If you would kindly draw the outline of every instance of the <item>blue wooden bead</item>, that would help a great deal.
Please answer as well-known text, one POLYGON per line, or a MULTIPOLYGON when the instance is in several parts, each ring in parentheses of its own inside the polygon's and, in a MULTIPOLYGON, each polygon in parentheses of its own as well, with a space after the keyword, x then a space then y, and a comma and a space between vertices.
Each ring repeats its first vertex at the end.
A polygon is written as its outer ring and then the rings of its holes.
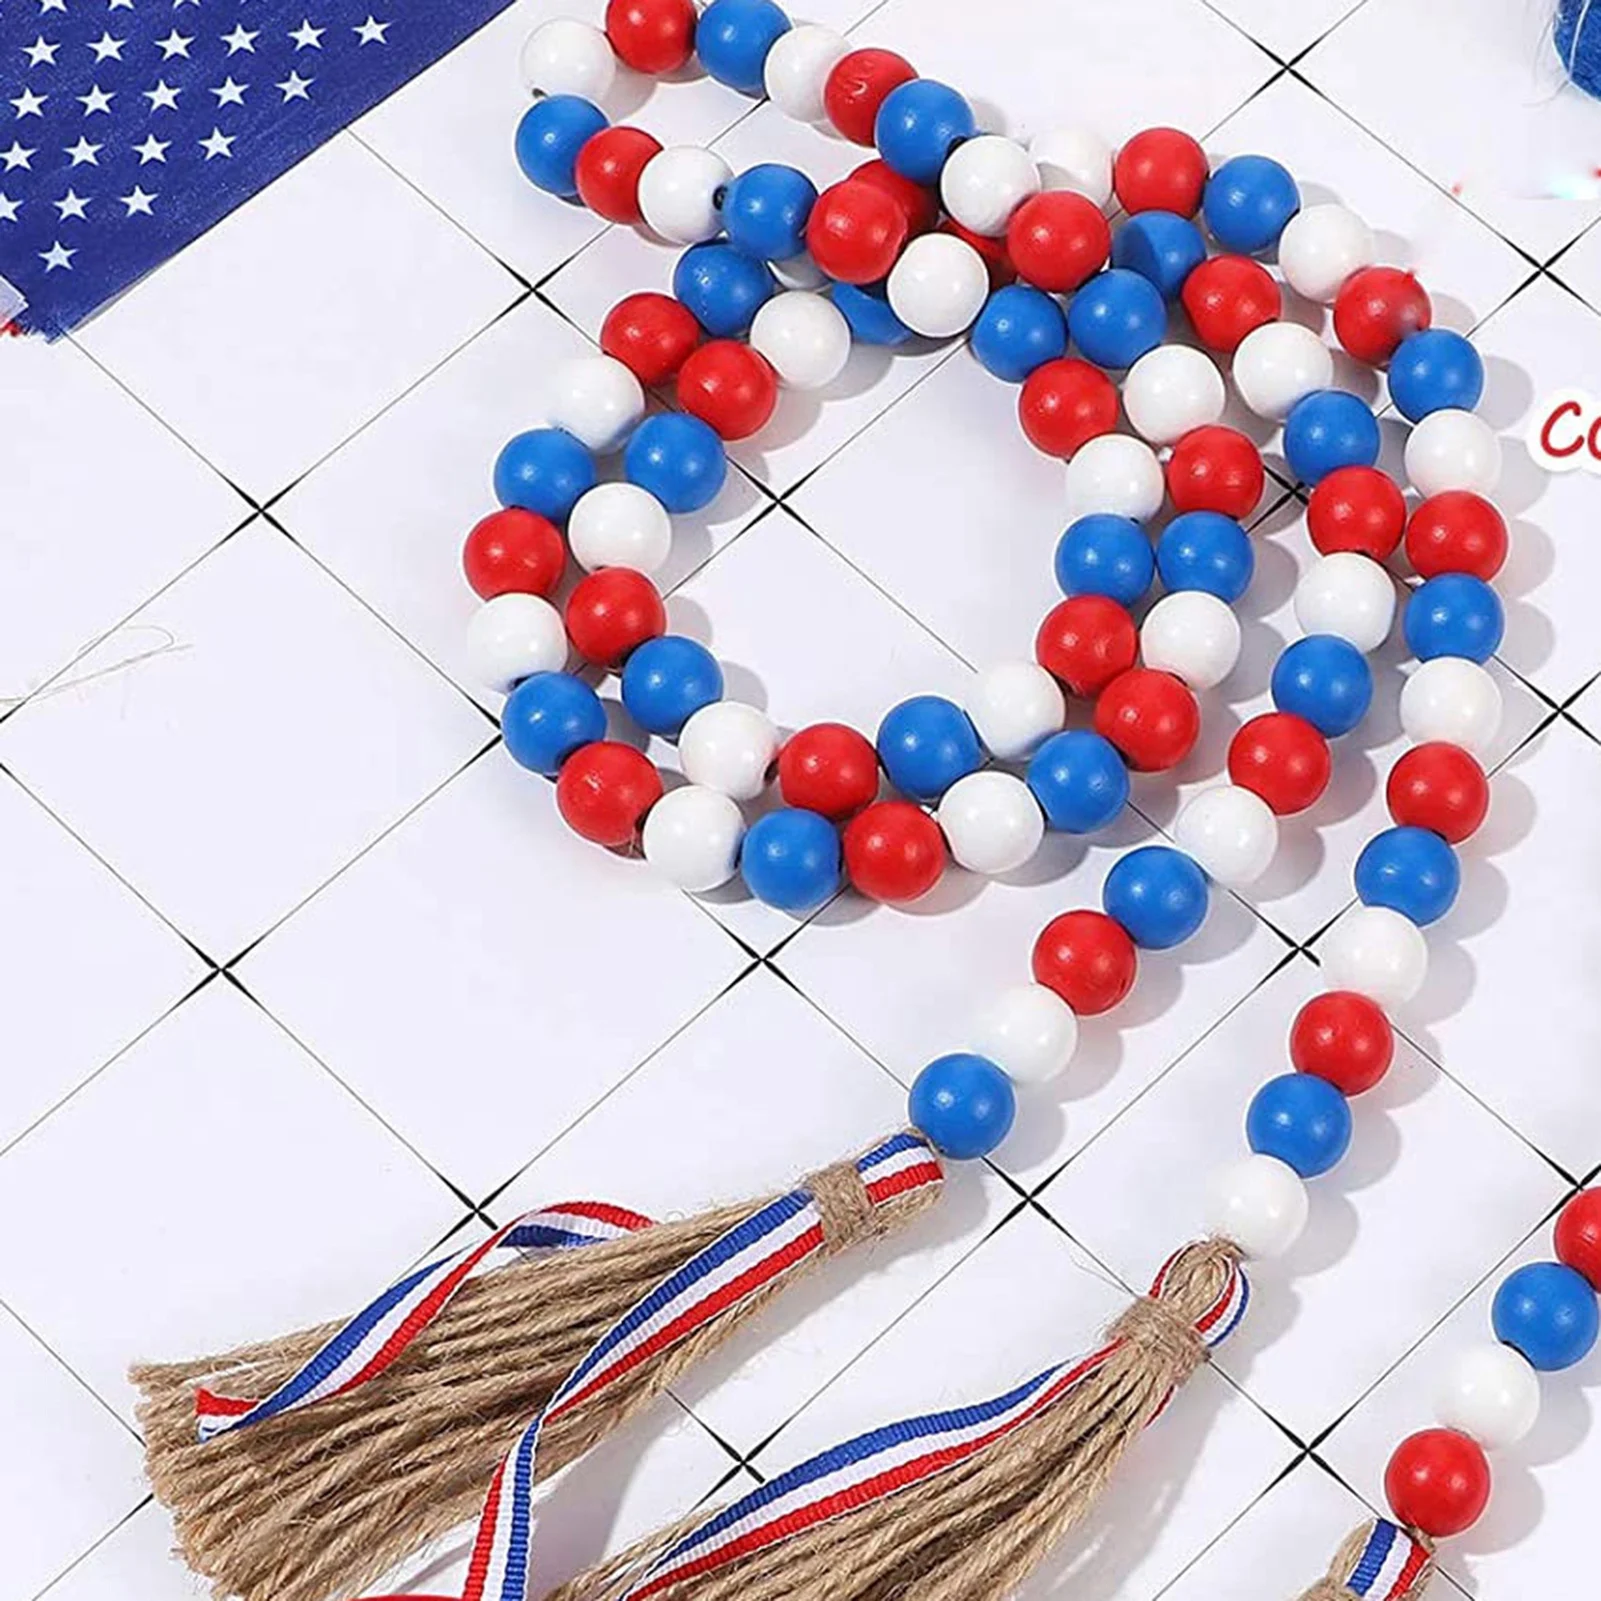
POLYGON ((875 120, 874 137, 880 155, 893 170, 921 184, 935 183, 949 154, 958 142, 971 137, 978 131, 971 107, 957 91, 935 80, 918 78, 899 85, 882 101, 875 120))
POLYGON ((1130 778, 1127 765, 1115 747, 1101 735, 1087 730, 1068 730, 1049 736, 1030 760, 1025 779, 1053 830, 1084 835, 1106 826, 1122 812, 1130 794, 1130 778))
POLYGON ((1169 846, 1145 846, 1125 853, 1107 875, 1102 894, 1104 911, 1124 928, 1136 945, 1148 949, 1168 949, 1189 939, 1201 926, 1208 910, 1209 892, 1205 874, 1189 856, 1169 846))
POLYGON ((564 523, 579 498, 597 483, 597 474, 593 455, 575 436, 561 429, 543 428, 518 434, 502 448, 493 472, 495 494, 503 506, 522 508, 539 514, 554 522, 564 523))
POLYGON ((1287 462, 1298 480, 1313 487, 1334 471, 1351 466, 1370 467, 1377 462, 1382 444, 1378 421, 1367 404, 1354 394, 1332 389, 1311 392, 1295 403, 1287 418, 1284 431, 1284 449, 1287 462))
POLYGON ((1561 1263, 1542 1262, 1522 1266, 1509 1275, 1497 1291, 1492 1308, 1492 1323, 1497 1339, 1519 1351, 1537 1371, 1558 1371, 1576 1365, 1595 1346, 1601 1321, 1595 1292, 1581 1273, 1561 1263))
POLYGON ((606 115, 590 102, 577 95, 561 94, 540 98, 523 114, 515 134, 515 155, 525 176, 537 187, 566 199, 574 199, 578 193, 575 172, 576 159, 585 142, 608 126, 606 115))
POLYGON ((990 294, 969 335, 974 354, 988 372, 1007 382, 1021 383, 1038 367, 1067 353, 1067 331, 1065 319, 1056 299, 1036 288, 1014 283, 990 294))
POLYGON ((1463 657, 1481 664, 1487 661, 1501 645, 1504 632, 1504 609, 1494 589, 1482 579, 1466 572, 1439 573, 1412 592, 1406 603, 1403 625, 1407 646, 1420 661, 1443 656, 1463 657))
POLYGON ((1350 642, 1333 635, 1309 635, 1293 643, 1282 652, 1271 674, 1270 687, 1276 709, 1302 717, 1330 739, 1352 731, 1366 714, 1372 698, 1372 672, 1365 658, 1350 642))
POLYGON ((820 907, 837 892, 841 881, 841 843, 835 824, 814 811, 786 806, 763 816, 748 829, 741 846, 740 867, 743 880, 753 896, 766 904, 795 915, 804 915, 820 907))
POLYGON ((929 803, 936 802, 953 783, 982 766, 983 751, 972 722, 961 708, 943 697, 924 695, 906 700, 890 710, 879 725, 876 744, 879 757, 891 784, 912 800, 929 803))
POLYGON ((715 431, 699 418, 670 411, 645 418, 630 438, 622 458, 625 478, 654 496, 670 514, 686 514, 703 509, 716 498, 726 478, 726 452, 715 431))
POLYGON ((1425 926, 1445 915, 1454 903, 1460 887, 1460 865, 1450 843, 1431 830, 1412 826, 1400 826, 1382 831, 1369 841, 1360 854, 1353 875, 1358 896, 1365 905, 1385 907, 1400 913, 1418 926, 1425 926))
POLYGON ((1112 265, 1134 271, 1149 281, 1168 302, 1177 299, 1189 274, 1207 258, 1207 247, 1200 229, 1189 219, 1168 211, 1143 211, 1128 219, 1115 235, 1112 248, 1112 265))
POLYGON ((1090 362, 1108 369, 1126 369, 1163 341, 1167 326, 1167 308, 1158 289, 1142 275, 1127 269, 1114 267, 1097 274, 1078 290, 1068 307, 1068 327, 1073 342, 1090 362))
POLYGON ((1055 553, 1054 567, 1057 583, 1066 597, 1084 594, 1102 595, 1127 608, 1142 598, 1150 586, 1156 570, 1156 557, 1144 528, 1130 518, 1108 513, 1093 513, 1075 520, 1062 535, 1055 553))
POLYGON ((1155 562, 1163 583, 1169 591, 1198 590, 1209 593, 1231 605, 1244 595, 1254 576, 1254 553, 1248 534, 1239 522, 1213 510, 1181 513, 1166 526, 1156 545, 1155 562))
POLYGON ((1004 1140, 1015 1118, 1015 1092, 1007 1075, 989 1059, 972 1053, 953 1053, 930 1062, 918 1074, 909 1096, 909 1119, 943 1155, 956 1160, 973 1160, 989 1154, 1004 1140))
POLYGON ((607 720, 603 705, 593 689, 581 679, 564 672, 542 672, 531 675, 514 688, 501 710, 501 729, 507 751, 521 766, 553 778, 569 755, 579 747, 606 738, 607 720))
POLYGON ((1447 329, 1430 329, 1412 334, 1403 341, 1393 357, 1387 375, 1390 396, 1403 415, 1414 423, 1442 409, 1475 410, 1482 397, 1485 379, 1483 363, 1476 349, 1464 336, 1447 329))
POLYGON ((1207 226, 1224 250, 1250 255, 1264 252, 1276 245, 1285 227, 1300 208, 1300 195, 1292 175, 1278 162, 1259 155, 1241 155, 1223 163, 1208 179, 1202 207, 1207 226))
POLYGON ((836 282, 830 291, 831 297, 849 325, 853 341, 895 348, 913 337, 913 331, 892 310, 884 293, 873 289, 836 282))
POLYGON ((723 241, 693 245, 680 256, 673 273, 672 292, 713 338, 733 338, 747 332, 757 312, 774 291, 777 283, 765 262, 723 241))
POLYGON ((1253 1098, 1246 1119, 1247 1140, 1252 1151, 1281 1160, 1303 1178, 1311 1179, 1331 1170, 1345 1156, 1352 1135, 1352 1116, 1346 1099, 1332 1083, 1313 1074, 1288 1073, 1264 1083, 1253 1098))
POLYGON ((720 665, 704 646, 683 636, 665 635, 642 642, 629 656, 622 672, 622 700, 631 717, 646 731, 666 737, 675 737, 694 712, 722 697, 724 685, 720 665))
POLYGON ((713 79, 749 95, 761 95, 764 91, 764 64, 774 42, 791 28, 790 18, 771 0, 714 0, 700 16, 695 33, 695 48, 702 65, 713 79))
POLYGON ((785 261, 804 252, 806 223, 819 192, 805 173, 786 165, 766 162, 738 174, 727 187, 719 209, 730 243, 748 256, 768 261, 785 261))

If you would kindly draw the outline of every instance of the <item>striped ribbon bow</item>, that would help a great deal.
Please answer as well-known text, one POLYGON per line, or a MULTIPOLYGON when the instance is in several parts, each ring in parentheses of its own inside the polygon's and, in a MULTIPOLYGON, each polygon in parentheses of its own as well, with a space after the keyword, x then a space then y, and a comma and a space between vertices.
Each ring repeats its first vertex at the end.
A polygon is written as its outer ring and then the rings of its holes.
POLYGON ((1404 1601, 1432 1560, 1429 1550, 1394 1523, 1382 1519, 1376 1521, 1360 1553, 1352 1564, 1349 1573, 1339 1575, 1348 1591, 1366 1601, 1404 1601))
MULTIPOLYGON (((809 1189, 801 1187, 767 1204, 732 1228, 646 1295, 601 1338, 565 1380, 541 1415, 531 1422, 495 1471, 481 1517, 461 1601, 527 1601, 533 1528, 531 1508, 537 1450, 543 1430, 719 1316, 769 1288, 823 1251, 826 1237, 821 1206, 809 1189)), ((902 1131, 854 1163, 870 1204, 876 1208, 912 1191, 941 1182, 942 1172, 929 1144, 918 1134, 902 1131)))
MULTIPOLYGON (((834 1518, 910 1488, 979 1453, 1059 1403, 1099 1372, 1123 1342, 1116 1339, 1086 1357, 1050 1368, 989 1402, 905 1420, 870 1432, 814 1456, 718 1512, 659 1556, 617 1601, 644 1601, 686 1580, 710 1573, 834 1518)), ((1193 1325, 1208 1350, 1230 1337, 1246 1313, 1250 1291, 1244 1271, 1235 1267, 1217 1298, 1193 1325)), ((1159 1299, 1179 1252, 1157 1274, 1150 1295, 1159 1299)))
POLYGON ((232 1398, 201 1389, 196 1396, 197 1432, 202 1442, 356 1389, 381 1375, 436 1318, 467 1280, 504 1265, 506 1255, 524 1257, 611 1241, 653 1226, 645 1216, 602 1203, 576 1202, 523 1214, 474 1247, 420 1268, 398 1281, 348 1322, 292 1376, 263 1399, 232 1398))

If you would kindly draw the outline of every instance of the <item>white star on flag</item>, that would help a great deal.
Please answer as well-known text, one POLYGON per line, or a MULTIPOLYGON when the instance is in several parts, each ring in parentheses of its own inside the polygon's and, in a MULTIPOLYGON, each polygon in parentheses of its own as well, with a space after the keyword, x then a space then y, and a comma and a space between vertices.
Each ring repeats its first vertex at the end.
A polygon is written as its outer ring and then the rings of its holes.
POLYGON ((42 117, 42 108, 50 97, 38 95, 25 88, 19 97, 12 99, 9 103, 15 108, 17 117, 38 116, 42 117))
POLYGON ((70 270, 72 257, 78 252, 74 249, 68 249, 57 240, 49 251, 40 253, 40 259, 44 261, 47 272, 60 268, 70 270))
POLYGON ((15 139, 9 149, 0 153, 0 160, 4 160, 7 171, 17 168, 30 169, 31 157, 37 153, 37 148, 25 148, 15 139))
POLYGON ((327 29, 313 27, 307 18, 297 29, 290 30, 288 37, 295 41, 297 50, 309 47, 321 49, 321 37, 327 29))
POLYGON ((135 214, 152 215, 152 203, 158 195, 144 192, 140 186, 136 185, 129 195, 117 197, 127 209, 124 215, 131 216, 135 214))
POLYGON ((260 30, 248 31, 239 23, 230 34, 222 35, 222 42, 228 46, 229 55, 243 51, 254 53, 254 42, 259 36, 260 30))
POLYGON ((180 90, 168 85, 163 78, 154 88, 143 92, 144 96, 151 101, 152 112, 159 109, 177 109, 180 90))
POLYGON ((95 84, 88 94, 75 97, 84 105, 86 116, 96 112, 109 113, 114 92, 108 93, 95 84))
POLYGON ((194 41, 194 36, 182 36, 175 27, 166 38, 154 41, 163 52, 163 59, 168 60, 177 57, 189 58, 189 47, 194 41))
POLYGON ((282 91, 284 103, 292 99, 310 99, 307 90, 315 80, 310 78, 302 79, 297 72, 291 71, 289 78, 274 85, 282 91))
POLYGON ((98 41, 90 42, 88 47, 94 52, 97 63, 110 59, 121 61, 121 51, 127 40, 111 38, 107 29, 98 41))
POLYGON ((92 143, 81 135, 75 144, 65 148, 65 152, 71 159, 71 165, 75 167, 83 164, 98 165, 97 154, 104 146, 98 143, 92 143))
POLYGON ((33 45, 23 46, 23 53, 29 57, 30 66, 55 65, 55 54, 60 48, 59 43, 48 42, 41 36, 37 37, 33 45))
POLYGON ((386 21, 378 21, 369 13, 364 22, 355 26, 353 31, 358 35, 359 42, 363 45, 372 42, 387 43, 385 35, 390 23, 386 21))
POLYGON ((69 216, 80 219, 85 218, 89 197, 81 197, 70 187, 65 196, 53 203, 57 208, 62 221, 69 216))
POLYGON ((206 152, 206 157, 208 161, 217 156, 231 157, 231 146, 238 136, 223 134, 219 128, 214 127, 213 132, 199 143, 206 152))
POLYGON ((230 75, 223 85, 213 88, 211 92, 218 97, 218 106, 229 104, 243 105, 245 91, 250 85, 236 83, 230 75))
POLYGON ((152 161, 165 162, 165 153, 172 141, 161 141, 151 134, 143 142, 132 147, 140 156, 140 164, 145 165, 152 161))
POLYGON ((15 221, 20 209, 20 202, 12 200, 0 190, 0 221, 15 221))
POLYGON ((53 11, 65 13, 67 9, 66 0, 41 0, 41 14, 53 11))

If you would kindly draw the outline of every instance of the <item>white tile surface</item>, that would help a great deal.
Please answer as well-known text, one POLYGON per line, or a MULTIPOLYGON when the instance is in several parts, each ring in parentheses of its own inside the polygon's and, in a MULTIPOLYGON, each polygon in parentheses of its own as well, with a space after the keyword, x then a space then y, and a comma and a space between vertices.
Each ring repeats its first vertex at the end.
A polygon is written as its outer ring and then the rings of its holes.
POLYGON ((455 225, 347 134, 334 139, 83 328, 77 339, 219 469, 260 501, 280 491, 511 302, 521 290, 515 280, 455 225))
POLYGON ((492 732, 448 684, 274 529, 258 520, 134 616, 129 626, 170 636, 173 648, 123 672, 88 676, 122 657, 115 639, 83 659, 79 687, 27 705, 0 728, 0 759, 142 893, 217 960, 237 953, 485 744, 492 732))

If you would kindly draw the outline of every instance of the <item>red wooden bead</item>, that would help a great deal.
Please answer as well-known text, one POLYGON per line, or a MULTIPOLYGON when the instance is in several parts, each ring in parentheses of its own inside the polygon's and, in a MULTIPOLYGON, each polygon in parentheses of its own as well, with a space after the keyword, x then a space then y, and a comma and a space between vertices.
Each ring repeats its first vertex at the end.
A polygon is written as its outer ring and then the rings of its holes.
POLYGON ((1385 792, 1390 813, 1397 824, 1433 830, 1454 845, 1463 842, 1478 829, 1487 814, 1490 800, 1487 778, 1478 761, 1463 748, 1444 742, 1430 742, 1409 750, 1392 768, 1385 792))
POLYGON ((1106 596, 1085 593, 1060 602, 1043 620, 1036 638, 1036 660, 1077 695, 1088 697, 1099 694, 1111 681, 1131 667, 1137 655, 1138 639, 1135 625, 1127 610, 1106 596))
POLYGON ((1020 278, 1048 292, 1064 293, 1078 288, 1105 264, 1111 249, 1111 231, 1103 212, 1084 196, 1064 189, 1035 194, 1016 209, 1007 227, 1007 250, 1020 278))
POLYGON ((1555 1248, 1559 1260, 1584 1276, 1597 1290, 1601 1292, 1601 1189, 1592 1189, 1580 1193, 1570 1200, 1559 1215, 1555 1231, 1555 1248))
POLYGON ((559 811, 570 827, 582 837, 613 849, 632 844, 647 813, 664 792, 660 774, 647 758, 633 747, 614 741, 600 741, 581 747, 565 760, 557 779, 556 796, 559 811))
POLYGON ((1290 1058, 1298 1071, 1324 1078, 1349 1098, 1377 1086, 1387 1072, 1393 1059, 1394 1033, 1382 1009, 1368 997, 1350 991, 1332 991, 1317 996, 1302 1007, 1293 1024, 1290 1039, 1290 1058))
POLYGON ((612 308, 603 322, 600 341, 602 350, 629 367, 644 386, 660 385, 673 376, 700 340, 700 326, 688 308, 669 295, 644 291, 627 297, 612 308))
POLYGON ((1188 276, 1181 291, 1181 301, 1199 340, 1213 351, 1232 354, 1247 335, 1259 328, 1280 318, 1283 297, 1277 283, 1259 262, 1239 255, 1217 255, 1201 263, 1188 276))
POLYGON ((824 85, 824 103, 829 120, 842 136, 859 145, 870 146, 874 144, 876 116, 883 101, 894 88, 916 77, 916 70, 905 59, 892 51, 870 48, 852 51, 840 59, 830 71, 824 85))
POLYGON ((988 274, 991 291, 1007 286, 1016 280, 1017 270, 1012 261, 1004 239, 981 235, 967 228, 950 217, 946 217, 939 225, 939 230, 959 238, 973 247, 983 260, 988 274))
POLYGON ((1193 217, 1200 207, 1209 170, 1204 150, 1194 138, 1178 130, 1159 126, 1136 134, 1122 146, 1116 158, 1113 175, 1116 197, 1129 214, 1155 210, 1169 211, 1185 217, 1193 217))
POLYGON ((1257 794, 1278 816, 1292 815, 1312 805, 1325 791, 1332 773, 1332 759, 1327 739, 1311 724, 1293 713, 1271 712, 1251 719, 1237 731, 1230 744, 1227 760, 1230 781, 1257 794))
POLYGON ((646 75, 659 75, 677 70, 687 62, 693 50, 697 13, 691 0, 609 0, 604 17, 604 29, 615 53, 625 64, 646 75))
POLYGON ((1180 762, 1192 751, 1200 732, 1200 710, 1194 693, 1174 674, 1136 666, 1118 676, 1101 692, 1094 710, 1094 729, 1116 746, 1135 770, 1149 772, 1169 770, 1180 762))
POLYGON ((645 166, 663 148, 657 140, 644 130, 624 125, 608 128, 590 137, 580 149, 575 164, 575 178, 580 198, 591 211, 608 221, 631 224, 641 221, 638 193, 640 176, 645 166))
POLYGON ((1137 954, 1130 936, 1116 921, 1102 913, 1088 910, 1076 910, 1054 918, 1039 934, 1032 952, 1032 970, 1035 981, 1053 990, 1080 1018, 1106 1012, 1123 1000, 1133 987, 1137 973, 1137 954))
POLYGON ((879 785, 878 759, 873 744, 858 731, 840 723, 821 723, 799 730, 785 744, 779 754, 777 770, 781 794, 787 805, 814 811, 838 823, 870 804, 877 796, 879 785))
POLYGON ((1220 425, 1205 425, 1184 435, 1176 444, 1165 471, 1169 495, 1177 511, 1211 510, 1243 522, 1254 512, 1261 499, 1265 484, 1265 471, 1260 453, 1248 436, 1220 425))
POLYGON ((934 191, 897 172, 881 159, 874 159, 863 163, 853 170, 847 181, 853 180, 868 183, 883 190, 896 200, 906 217, 909 237, 914 237, 935 228, 939 214, 938 200, 934 191))
POLYGON ((1471 1438, 1453 1429, 1435 1428, 1419 1432, 1402 1441, 1393 1454, 1385 1474, 1385 1493, 1399 1522, 1438 1540, 1462 1534, 1477 1521, 1488 1503, 1491 1486, 1490 1468, 1483 1449, 1471 1438))
POLYGON ((807 247, 819 268, 831 277, 850 284, 866 284, 885 279, 909 236, 907 217, 900 200, 883 187, 860 179, 847 179, 822 191, 808 216, 806 232, 807 247))
POLYGON ((649 579, 635 570, 619 567, 601 569, 582 578, 568 599, 564 615, 567 632, 575 650, 589 662, 606 667, 617 667, 637 645, 666 631, 666 615, 661 596, 649 579))
POLYGON ((1119 406, 1118 389, 1104 371, 1077 358, 1057 358, 1033 370, 1020 389, 1018 404, 1019 421, 1027 438, 1040 452, 1063 459, 1071 458, 1088 440, 1116 430, 1119 406))
POLYGON ((507 508, 489 514, 472 529, 463 547, 463 567, 468 583, 479 597, 486 600, 507 593, 549 594, 560 580, 565 566, 566 550, 560 531, 545 517, 522 508, 507 508))
POLYGON ((1316 550, 1325 555, 1341 552, 1361 553, 1384 562, 1397 548, 1406 524, 1406 503, 1400 487, 1385 473, 1369 465, 1338 468, 1319 482, 1310 496, 1307 515, 1309 533, 1316 550))
POLYGON ((1501 568, 1509 551, 1506 522, 1494 504, 1467 490, 1450 490, 1428 498, 1415 509, 1406 530, 1406 552, 1415 571, 1425 579, 1447 572, 1467 573, 1489 582, 1501 568))
POLYGON ((769 362, 758 352, 741 341, 723 339, 708 342, 691 353, 680 368, 677 380, 677 396, 682 409, 709 424, 723 440, 738 440, 752 436, 767 424, 775 409, 778 393, 777 377, 769 362))
POLYGON ((1376 366, 1386 364, 1406 337, 1431 326, 1432 306, 1429 296, 1413 274, 1395 268, 1376 266, 1355 271, 1340 289, 1334 305, 1334 329, 1340 344, 1355 358, 1376 366))
POLYGON ((911 802, 891 800, 870 805, 847 823, 842 837, 846 871, 856 890, 872 899, 892 903, 904 903, 917 899, 935 887, 944 872, 947 852, 943 835, 934 819, 911 802))

